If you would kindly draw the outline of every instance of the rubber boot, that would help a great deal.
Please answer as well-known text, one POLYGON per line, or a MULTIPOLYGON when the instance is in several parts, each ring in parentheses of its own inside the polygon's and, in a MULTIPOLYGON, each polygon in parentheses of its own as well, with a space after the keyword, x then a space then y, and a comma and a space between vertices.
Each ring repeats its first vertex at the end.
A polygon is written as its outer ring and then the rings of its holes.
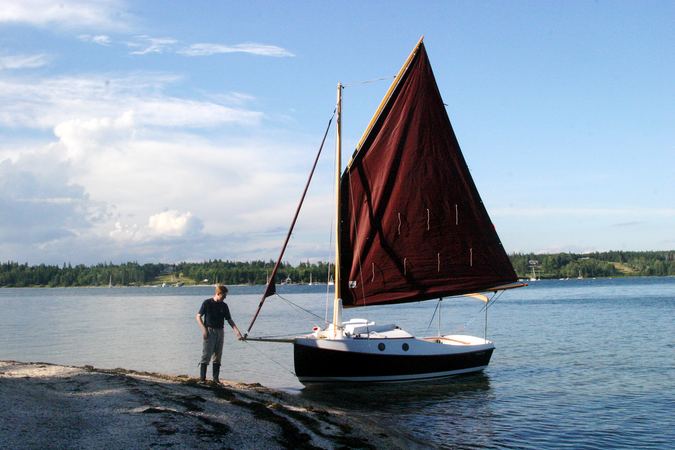
POLYGON ((212 367, 213 373, 213 382, 216 384, 220 384, 219 376, 221 364, 219 363, 213 363, 213 369, 212 367))
POLYGON ((205 383, 206 381, 206 376, 208 365, 209 364, 200 363, 200 381, 201 383, 205 383))

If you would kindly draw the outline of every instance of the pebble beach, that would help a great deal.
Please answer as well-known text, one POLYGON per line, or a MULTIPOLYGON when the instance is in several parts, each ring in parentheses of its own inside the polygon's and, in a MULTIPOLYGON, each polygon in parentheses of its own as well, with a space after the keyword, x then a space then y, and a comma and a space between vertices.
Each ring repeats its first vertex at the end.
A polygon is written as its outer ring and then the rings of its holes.
POLYGON ((314 405, 287 393, 266 388, 258 384, 223 382, 219 385, 198 383, 197 379, 186 376, 173 376, 120 369, 98 369, 91 366, 74 367, 34 362, 0 361, 0 448, 147 448, 151 447, 265 449, 333 448, 396 449, 424 447, 401 435, 340 411, 314 405))

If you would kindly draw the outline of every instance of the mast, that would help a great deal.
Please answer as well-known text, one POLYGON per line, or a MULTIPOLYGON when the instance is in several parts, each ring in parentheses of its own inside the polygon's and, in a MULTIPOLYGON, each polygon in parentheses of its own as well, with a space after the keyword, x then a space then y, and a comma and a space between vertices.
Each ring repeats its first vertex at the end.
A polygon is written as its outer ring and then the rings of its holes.
POLYGON ((336 121, 336 141, 335 196, 336 194, 335 205, 336 209, 335 216, 335 268, 334 291, 335 292, 333 310, 333 335, 337 336, 338 332, 338 328, 341 324, 341 312, 342 308, 341 299, 340 249, 341 227, 341 201, 340 186, 341 164, 341 116, 342 84, 338 81, 337 90, 336 121))

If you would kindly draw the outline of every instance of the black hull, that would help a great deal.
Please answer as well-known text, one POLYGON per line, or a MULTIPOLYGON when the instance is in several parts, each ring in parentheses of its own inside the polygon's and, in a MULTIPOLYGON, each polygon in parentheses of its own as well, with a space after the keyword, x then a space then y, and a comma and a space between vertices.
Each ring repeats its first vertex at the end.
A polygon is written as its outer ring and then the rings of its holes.
POLYGON ((392 355, 333 350, 304 345, 294 342, 294 353, 295 373, 301 382, 389 382, 441 378, 459 374, 483 370, 489 363, 494 348, 458 353, 435 355, 392 355))

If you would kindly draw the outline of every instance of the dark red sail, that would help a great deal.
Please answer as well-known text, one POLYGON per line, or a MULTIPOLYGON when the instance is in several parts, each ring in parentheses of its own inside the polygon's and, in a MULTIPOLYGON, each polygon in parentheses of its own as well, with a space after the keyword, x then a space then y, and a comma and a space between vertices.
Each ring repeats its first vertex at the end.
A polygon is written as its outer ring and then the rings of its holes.
POLYGON ((517 278, 478 193, 460 149, 435 81, 424 46, 421 42, 407 68, 397 80, 394 88, 343 176, 341 182, 341 199, 342 227, 340 247, 342 300, 345 307, 407 302, 475 292, 514 282, 517 278))

